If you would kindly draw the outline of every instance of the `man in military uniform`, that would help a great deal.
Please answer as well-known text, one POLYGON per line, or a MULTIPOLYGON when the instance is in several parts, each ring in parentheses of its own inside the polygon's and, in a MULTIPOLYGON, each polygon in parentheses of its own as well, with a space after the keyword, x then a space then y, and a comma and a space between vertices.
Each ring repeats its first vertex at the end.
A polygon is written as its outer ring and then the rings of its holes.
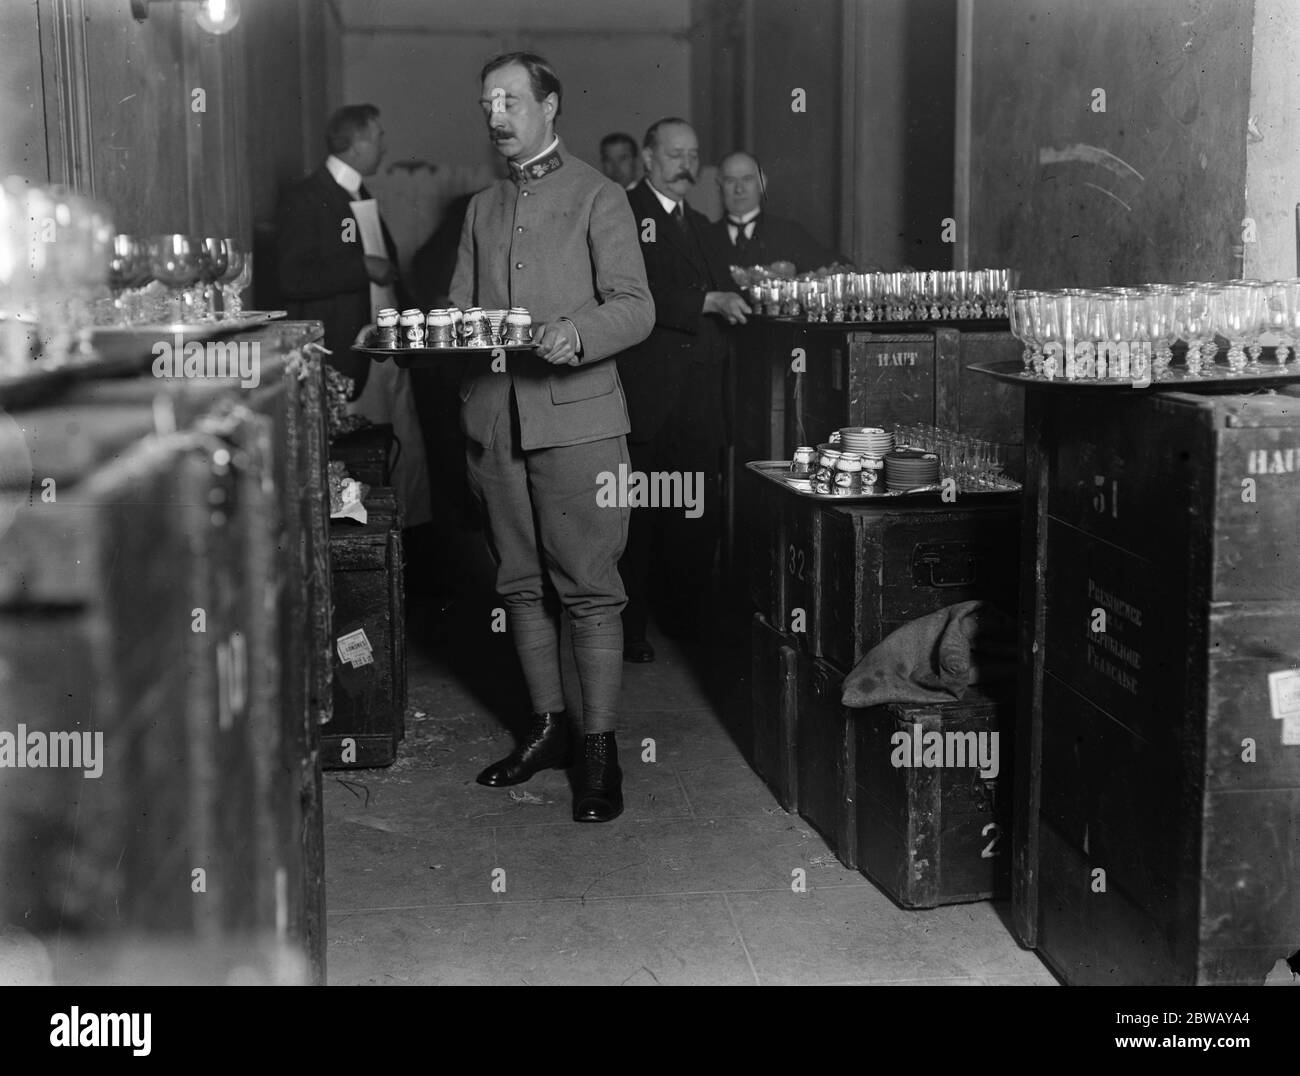
POLYGON ((569 765, 571 744, 561 684, 559 606, 569 618, 583 703, 583 731, 575 821, 607 822, 622 811, 621 778, 613 731, 622 670, 622 610, 627 599, 616 567, 627 540, 628 507, 600 505, 597 491, 627 463, 628 414, 613 356, 648 336, 655 314, 626 192, 568 152, 554 130, 562 99, 561 82, 545 60, 530 53, 511 53, 493 59, 483 68, 481 104, 495 149, 509 162, 511 175, 476 195, 469 207, 451 290, 451 300, 460 307, 527 308, 533 317, 536 352, 510 352, 504 365, 486 356, 473 359, 460 391, 470 484, 483 504, 498 572, 497 581, 532 702, 533 720, 521 745, 477 777, 493 788, 520 783, 542 769, 569 765))

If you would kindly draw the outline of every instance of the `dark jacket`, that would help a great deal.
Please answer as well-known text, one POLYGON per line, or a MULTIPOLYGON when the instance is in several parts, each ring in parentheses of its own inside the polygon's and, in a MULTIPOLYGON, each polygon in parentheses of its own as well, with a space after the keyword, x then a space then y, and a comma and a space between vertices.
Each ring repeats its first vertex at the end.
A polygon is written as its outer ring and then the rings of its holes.
MULTIPOLYGON (((365 267, 365 252, 355 223, 351 230, 356 236, 355 242, 344 241, 345 223, 352 218, 349 196, 323 164, 282 196, 278 219, 278 278, 290 319, 323 321, 325 347, 331 351, 330 364, 356 381, 356 396, 364 388, 372 360, 350 350, 359 329, 371 321, 370 280, 365 267)), ((397 249, 385 224, 383 234, 389 260, 397 267, 397 249)), ((399 305, 404 307, 410 302, 399 283, 397 290, 399 305)))
POLYGON ((727 226, 726 216, 709 226, 715 239, 725 250, 729 265, 749 266, 770 264, 776 261, 788 261, 794 263, 796 272, 811 271, 845 259, 820 244, 798 223, 761 210, 754 223, 753 233, 742 249, 732 243, 727 226))
POLYGON ((656 435, 670 413, 679 406, 688 362, 721 360, 725 354, 726 336, 719 318, 702 313, 708 291, 736 291, 725 256, 704 215, 684 204, 688 233, 684 237, 644 178, 626 194, 633 210, 656 314, 655 326, 648 339, 620 355, 618 365, 628 402, 632 428, 629 441, 646 443, 656 435))
POLYGON ((654 308, 624 191, 593 168, 569 153, 562 141, 553 153, 478 193, 469 204, 451 291, 452 301, 463 309, 475 305, 488 309, 527 308, 535 325, 568 317, 580 334, 582 353, 579 366, 552 365, 531 353, 511 353, 504 374, 493 370, 490 356, 473 356, 461 388, 463 432, 479 444, 491 447, 501 423, 510 421, 510 395, 513 387, 520 421, 520 446, 525 450, 580 444, 628 433, 628 414, 612 357, 646 336, 653 324, 654 308))

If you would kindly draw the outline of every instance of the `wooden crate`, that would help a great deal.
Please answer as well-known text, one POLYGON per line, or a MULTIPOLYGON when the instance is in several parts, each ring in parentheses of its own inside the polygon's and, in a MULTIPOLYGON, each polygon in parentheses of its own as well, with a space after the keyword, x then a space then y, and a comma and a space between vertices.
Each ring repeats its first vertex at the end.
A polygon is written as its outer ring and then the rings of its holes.
POLYGON ((753 757, 751 764, 772 790, 781 806, 788 811, 798 810, 799 801, 797 750, 798 694, 798 670, 795 644, 790 636, 775 629, 756 613, 752 625, 752 652, 751 708, 753 757))
POLYGON ((1011 775, 1013 710, 1010 702, 1002 703, 971 689, 960 702, 933 705, 895 704, 851 711, 856 743, 857 866, 903 907, 923 908, 1006 896, 1010 880, 1011 775), (986 740, 990 751, 996 742, 997 771, 984 777, 979 766, 952 764, 964 760, 958 755, 932 755, 929 760, 943 765, 926 765, 926 736, 952 736, 967 753, 976 742, 970 738, 998 733, 998 740, 986 740), (918 762, 913 744, 919 736, 921 765, 898 765, 918 762))
POLYGON ((993 602, 1013 616, 1017 613, 1019 497, 959 498, 954 504, 907 507, 840 507, 809 501, 819 507, 811 636, 811 652, 844 669, 852 668, 872 647, 903 624, 952 604, 979 598, 993 602))
POLYGON ((262 484, 257 460, 246 457, 218 467, 213 452, 222 442, 183 434, 147 440, 47 503, 37 501, 19 514, 0 548, 0 646, 7 674, 0 677, 0 712, 19 716, 30 730, 102 732, 104 757, 101 777, 89 779, 76 769, 14 769, 0 784, 0 814, 7 820, 0 841, 0 918, 40 935, 50 932, 103 940, 129 933, 182 935, 202 942, 275 930, 278 916, 256 819, 271 797, 259 759, 249 674, 257 659, 238 595, 244 572, 241 532, 258 506, 240 499, 243 474, 262 484))
POLYGON ((844 865, 853 869, 858 866, 857 741, 854 726, 855 712, 841 704, 844 673, 827 662, 801 654, 799 660, 797 743, 796 748, 800 815, 818 830, 844 865))
POLYGON ((1300 941, 1300 904, 1289 897, 1300 887, 1300 718, 1280 719, 1269 678, 1292 682, 1300 662, 1300 481, 1300 409, 1288 396, 1203 396, 1175 393, 1086 401, 1030 393, 1030 516, 1025 527, 1025 558, 1046 568, 1021 576, 1028 600, 1021 633, 1023 709, 1030 721, 1018 758, 1015 913, 1016 931, 1070 982, 1257 983, 1300 941))
POLYGON ((782 506, 784 497, 780 488, 750 470, 745 469, 740 490, 738 518, 745 547, 748 578, 748 595, 752 610, 761 614, 769 624, 785 623, 784 613, 783 522, 782 506))
POLYGON ((324 842, 319 759, 319 728, 332 708, 327 482, 327 426, 322 366, 303 349, 321 337, 320 323, 279 323, 238 337, 258 345, 260 384, 247 388, 234 379, 134 377, 77 383, 52 406, 23 416, 41 450, 41 471, 63 481, 74 481, 102 457, 121 453, 161 423, 183 429, 204 428, 227 440, 232 450, 255 453, 274 484, 274 494, 257 484, 264 480, 244 472, 239 501, 262 506, 244 514, 254 531, 238 535, 245 567, 222 587, 255 603, 271 598, 275 608, 249 614, 249 670, 256 686, 273 677, 272 695, 256 694, 266 751, 258 759, 277 759, 270 790, 272 800, 259 824, 276 826, 275 847, 263 853, 277 864, 269 877, 282 904, 285 936, 306 947, 314 981, 325 982, 324 842), (245 411, 264 418, 269 428, 239 418, 245 411))
POLYGON ((388 487, 391 481, 391 458, 393 443, 393 427, 389 424, 374 424, 335 438, 329 443, 329 460, 345 462, 349 476, 372 487, 388 487))
POLYGON ((401 514, 391 488, 372 488, 365 501, 369 518, 363 526, 351 520, 334 520, 330 526, 334 646, 334 681, 332 718, 321 739, 322 765, 324 769, 382 767, 395 761, 398 742, 403 737, 406 694, 405 608, 403 592, 401 514), (345 661, 338 647, 347 647, 349 638, 357 641, 361 652, 345 661))
POLYGON ((826 441, 831 432, 845 426, 876 426, 891 430, 894 424, 934 423, 936 386, 935 339, 931 333, 882 333, 850 331, 830 325, 816 325, 796 330, 794 344, 807 354, 807 372, 792 380, 792 397, 786 403, 788 445, 816 445, 826 441))

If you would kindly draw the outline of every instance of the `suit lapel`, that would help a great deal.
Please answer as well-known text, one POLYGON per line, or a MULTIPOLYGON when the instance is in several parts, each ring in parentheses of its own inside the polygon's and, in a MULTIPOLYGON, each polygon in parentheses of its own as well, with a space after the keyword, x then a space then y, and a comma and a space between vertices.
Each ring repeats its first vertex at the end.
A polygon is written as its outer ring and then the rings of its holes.
MULTIPOLYGON (((664 241, 689 260, 694 260, 694 256, 685 238, 665 209, 646 179, 642 178, 637 189, 641 196, 641 215, 643 219, 647 212, 654 218, 656 227, 656 241, 664 241)), ((638 231, 641 224, 638 220, 638 231)))

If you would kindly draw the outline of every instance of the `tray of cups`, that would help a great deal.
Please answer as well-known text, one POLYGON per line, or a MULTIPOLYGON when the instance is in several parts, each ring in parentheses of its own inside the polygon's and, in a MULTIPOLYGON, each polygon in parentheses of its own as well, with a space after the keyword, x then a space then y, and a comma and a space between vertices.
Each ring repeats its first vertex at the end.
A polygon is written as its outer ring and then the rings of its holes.
POLYGON ((962 496, 1002 496, 1018 493, 1022 490, 1021 484, 1003 476, 990 480, 953 479, 954 485, 949 486, 944 478, 929 484, 890 489, 882 479, 857 488, 838 486, 817 480, 816 476, 794 470, 797 461, 751 461, 746 464, 747 468, 764 478, 798 495, 837 504, 876 503, 892 498, 925 495, 937 500, 946 492, 955 492, 962 496))
POLYGON ((534 350, 536 346, 532 339, 531 317, 526 309, 490 310, 475 307, 464 311, 454 308, 436 308, 425 313, 415 308, 400 312, 391 308, 380 310, 374 327, 366 334, 364 344, 354 345, 353 350, 379 361, 395 360, 399 366, 423 365, 453 357, 472 355, 493 355, 534 350))

